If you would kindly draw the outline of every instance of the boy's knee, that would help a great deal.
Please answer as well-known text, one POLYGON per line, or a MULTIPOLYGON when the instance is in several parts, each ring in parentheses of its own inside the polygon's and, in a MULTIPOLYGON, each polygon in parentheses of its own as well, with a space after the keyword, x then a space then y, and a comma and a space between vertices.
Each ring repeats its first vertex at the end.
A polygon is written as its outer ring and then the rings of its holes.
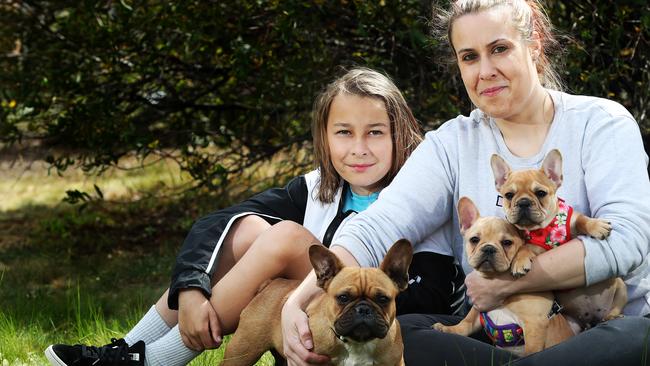
POLYGON ((270 259, 274 259, 282 261, 288 261, 292 259, 306 251, 313 241, 317 241, 309 231, 302 226, 292 221, 282 221, 272 226, 270 230, 265 233, 263 243, 261 243, 260 248, 270 259))
POLYGON ((301 225, 292 221, 285 220, 278 223, 274 225, 272 229, 277 238, 281 239, 281 241, 291 243, 299 244, 306 243, 310 246, 313 241, 317 241, 311 232, 301 225))
POLYGON ((243 217, 236 221, 233 228, 235 230, 243 230, 251 232, 260 233, 266 229, 267 229, 271 226, 266 220, 259 216, 251 214, 243 217))

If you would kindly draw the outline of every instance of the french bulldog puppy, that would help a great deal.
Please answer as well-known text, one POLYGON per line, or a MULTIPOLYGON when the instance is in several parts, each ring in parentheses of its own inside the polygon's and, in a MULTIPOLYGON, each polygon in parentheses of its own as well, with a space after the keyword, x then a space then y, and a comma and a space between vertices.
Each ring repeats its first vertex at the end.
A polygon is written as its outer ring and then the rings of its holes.
MULTIPOLYGON (((503 204, 507 220, 523 232, 526 238, 527 248, 520 256, 518 266, 524 269, 524 274, 530 270, 532 258, 536 255, 563 244, 578 235, 586 235, 603 240, 608 237, 612 229, 611 224, 604 220, 589 217, 576 211, 556 195, 563 179, 562 168, 562 156, 558 149, 554 149, 547 154, 540 169, 534 169, 513 171, 503 158, 496 154, 491 157, 491 164, 495 179, 496 190, 504 197, 503 204)), ((627 301, 627 289, 621 278, 613 278, 588 287, 556 292, 556 298, 563 307, 563 312, 571 323, 574 331, 584 330, 600 322, 620 316, 621 312, 627 301)))
MULTIPOLYGON (((391 248, 378 268, 345 267, 333 253, 321 245, 312 245, 309 250, 309 257, 316 274, 318 286, 326 291, 311 302, 306 311, 314 344, 314 352, 330 356, 333 365, 403 365, 403 346, 399 324, 396 319, 395 297, 408 286, 408 270, 412 257, 412 245, 406 240, 399 240, 391 248)), ((281 323, 281 310, 289 295, 301 281, 275 279, 263 288, 242 312, 238 328, 227 345, 222 365, 253 365, 267 350, 274 349, 284 357, 281 323)))
MULTIPOLYGON (((433 324, 433 328, 439 331, 467 336, 477 331, 483 326, 488 335, 496 345, 519 355, 527 355, 552 346, 573 335, 568 324, 560 313, 549 318, 553 304, 553 295, 551 291, 524 294, 517 294, 506 299, 502 307, 482 314, 473 307, 461 322, 453 326, 446 326, 440 323, 433 324)), ((507 271, 517 276, 525 272, 525 268, 517 267, 516 263, 525 244, 517 228, 505 220, 497 217, 481 217, 477 208, 469 198, 462 196, 457 205, 461 233, 464 238, 465 251, 469 264, 483 276, 490 277, 507 271)))

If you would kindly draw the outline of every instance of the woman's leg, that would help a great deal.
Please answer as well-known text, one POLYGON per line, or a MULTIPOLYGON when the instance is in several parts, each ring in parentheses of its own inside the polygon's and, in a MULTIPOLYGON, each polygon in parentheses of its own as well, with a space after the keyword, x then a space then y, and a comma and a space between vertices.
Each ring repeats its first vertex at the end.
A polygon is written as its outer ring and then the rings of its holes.
POLYGON ((469 337, 440 332, 431 328, 434 323, 438 322, 448 325, 456 324, 463 318, 459 316, 419 314, 406 314, 398 317, 401 329, 404 345, 404 355, 405 363, 410 366, 444 366, 460 366, 473 365, 480 366, 484 365, 491 366, 506 364, 516 359, 510 352, 499 349, 491 345, 482 330, 469 337))
POLYGON ((472 336, 473 338, 439 332, 430 328, 433 323, 438 322, 449 325, 457 323, 461 318, 441 315, 408 314, 398 317, 402 331, 406 364, 410 366, 425 365, 446 365, 450 366, 461 365, 514 365, 518 366, 533 365, 573 366, 578 365, 650 365, 650 319, 642 317, 624 317, 602 323, 555 346, 522 358, 518 358, 507 351, 491 346, 482 331, 472 336), (474 338, 483 338, 481 342, 474 338))
POLYGON ((650 365, 650 319, 643 317, 628 316, 601 323, 596 326, 577 335, 555 346, 529 356, 521 358, 511 364, 516 366, 533 365, 573 366, 578 365, 602 366, 617 365, 650 365))
POLYGON ((223 334, 233 333, 238 324, 240 313, 255 295, 260 287, 265 281, 278 277, 293 279, 303 279, 312 268, 308 255, 308 248, 313 244, 319 244, 319 240, 310 233, 307 229, 296 223, 288 221, 282 221, 260 235, 249 249, 233 267, 213 287, 213 296, 210 301, 218 314, 223 334))

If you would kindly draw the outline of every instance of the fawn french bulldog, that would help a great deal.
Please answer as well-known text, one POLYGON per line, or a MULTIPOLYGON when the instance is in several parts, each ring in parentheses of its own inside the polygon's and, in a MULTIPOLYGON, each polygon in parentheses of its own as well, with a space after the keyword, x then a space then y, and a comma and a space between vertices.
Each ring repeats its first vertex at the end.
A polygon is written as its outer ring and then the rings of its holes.
MULTIPOLYGON (((512 295, 506 299, 502 307, 482 314, 473 307, 461 322, 453 326, 446 326, 439 323, 434 324, 432 328, 445 332, 467 336, 479 330, 482 326, 496 345, 519 355, 527 355, 554 345, 574 335, 561 313, 549 318, 553 304, 553 295, 551 291, 512 295)), ((469 265, 482 275, 488 277, 501 273, 509 272, 515 276, 520 276, 529 271, 526 267, 528 259, 526 253, 520 253, 525 247, 524 241, 516 227, 505 220, 497 217, 481 217, 477 208, 469 198, 462 196, 457 205, 461 234, 463 235, 465 251, 469 265)))
MULTIPOLYGON (((513 171, 503 158, 496 154, 491 157, 491 164, 495 179, 496 190, 504 197, 503 204, 507 220, 518 228, 524 233, 527 245, 520 258, 519 266, 523 267, 525 272, 530 269, 531 261, 534 256, 563 244, 578 235, 586 235, 603 240, 608 237, 612 229, 611 224, 605 220, 592 218, 574 210, 556 195, 563 181, 561 153, 555 148, 547 154, 540 169, 533 169, 513 171)), ((613 278, 590 286, 564 291, 555 291, 556 300, 563 306, 563 312, 571 323, 574 331, 579 331, 590 327, 600 322, 620 316, 621 312, 627 301, 627 289, 621 278, 613 278)))
MULTIPOLYGON (((412 245, 406 240, 399 240, 391 248, 378 268, 345 267, 333 253, 321 245, 312 245, 309 250, 309 257, 316 274, 318 286, 326 291, 311 302, 306 311, 314 344, 314 352, 330 356, 333 365, 403 365, 403 346, 399 325, 396 319, 395 297, 408 286, 408 270, 412 257, 412 245)), ((276 279, 272 281, 258 293, 241 314, 239 326, 227 345, 222 365, 252 365, 268 350, 273 348, 284 357, 281 323, 281 309, 291 292, 296 288, 300 281, 276 279)))

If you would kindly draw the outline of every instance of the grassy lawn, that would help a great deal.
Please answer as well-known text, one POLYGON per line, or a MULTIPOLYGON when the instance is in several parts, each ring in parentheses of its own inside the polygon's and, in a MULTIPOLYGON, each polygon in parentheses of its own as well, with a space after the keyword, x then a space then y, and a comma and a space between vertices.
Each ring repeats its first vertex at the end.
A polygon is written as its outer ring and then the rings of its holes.
MULTIPOLYGON (((49 343, 81 343, 99 345, 108 343, 112 337, 122 337, 155 302, 168 285, 175 255, 193 221, 201 215, 249 194, 245 191, 231 197, 210 195, 204 192, 178 193, 178 188, 188 183, 189 179, 181 174, 175 165, 162 161, 143 168, 110 170, 100 177, 89 177, 77 171, 66 172, 63 177, 48 173, 45 164, 15 160, 0 163, 0 287, 0 365, 46 365, 43 351, 49 343), (83 209, 61 202, 66 190, 79 189, 97 197, 93 187, 95 183, 101 189, 105 199, 92 202, 83 209)), ((222 350, 204 352, 192 365, 215 365, 222 356, 222 350)), ((269 355, 257 364, 264 365, 273 364, 269 355)))

